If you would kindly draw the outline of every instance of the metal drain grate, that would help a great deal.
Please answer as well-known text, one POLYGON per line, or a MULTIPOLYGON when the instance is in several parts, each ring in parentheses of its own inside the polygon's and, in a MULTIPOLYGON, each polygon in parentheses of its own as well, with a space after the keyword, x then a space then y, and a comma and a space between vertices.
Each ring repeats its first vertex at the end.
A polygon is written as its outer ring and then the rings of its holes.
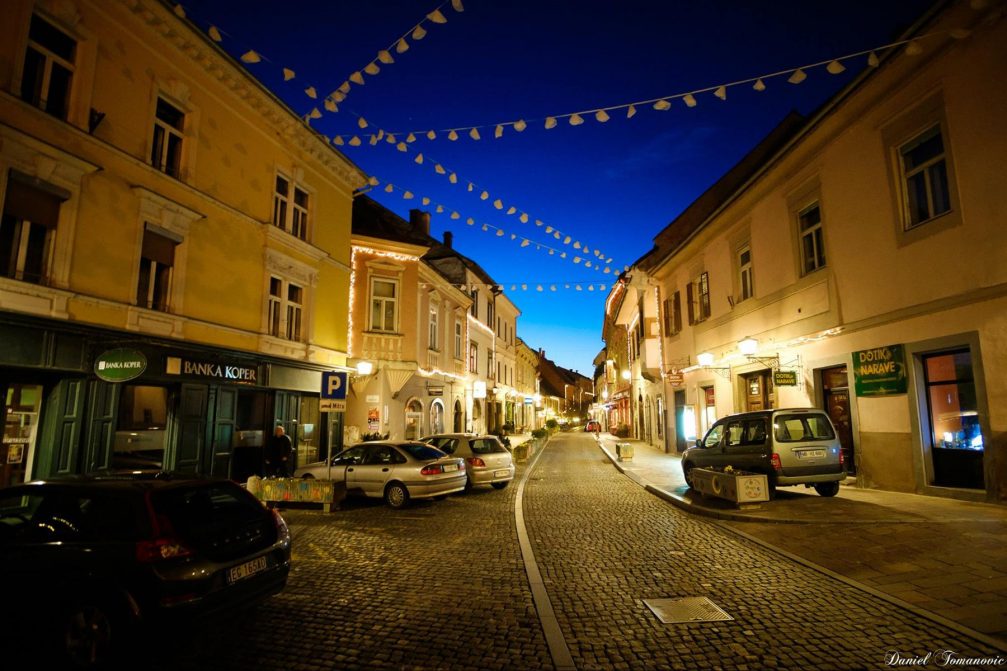
POLYGON ((656 599, 644 599, 643 601, 663 623, 681 623, 719 621, 726 621, 734 619, 706 597, 686 597, 682 598, 656 599))

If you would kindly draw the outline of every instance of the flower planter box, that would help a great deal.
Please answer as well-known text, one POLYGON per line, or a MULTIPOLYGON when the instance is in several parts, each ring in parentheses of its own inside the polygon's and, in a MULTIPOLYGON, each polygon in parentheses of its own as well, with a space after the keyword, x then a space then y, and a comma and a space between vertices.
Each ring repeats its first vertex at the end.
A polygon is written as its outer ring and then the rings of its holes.
POLYGON ((702 494, 716 497, 731 501, 739 505, 763 502, 767 502, 769 498, 768 478, 764 475, 739 471, 725 472, 717 470, 694 468, 691 473, 693 488, 702 494))
POLYGON ((616 448, 617 456, 619 461, 632 461, 634 454, 634 446, 629 443, 617 443, 616 448))
POLYGON ((317 503, 322 505, 322 509, 326 512, 331 512, 333 506, 338 506, 346 496, 345 482, 327 480, 292 478, 269 478, 265 479, 251 478, 247 485, 247 489, 261 500, 267 503, 317 503))

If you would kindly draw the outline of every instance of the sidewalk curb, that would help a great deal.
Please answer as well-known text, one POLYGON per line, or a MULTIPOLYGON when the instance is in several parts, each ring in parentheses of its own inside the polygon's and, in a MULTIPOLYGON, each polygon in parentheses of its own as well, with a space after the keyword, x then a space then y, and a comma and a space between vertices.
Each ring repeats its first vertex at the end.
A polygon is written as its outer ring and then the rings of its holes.
POLYGON ((599 447, 618 470, 648 491, 685 512, 718 519, 714 523, 720 528, 804 566, 878 598, 904 610, 953 630, 1003 652, 1007 652, 1007 642, 972 629, 931 611, 923 609, 887 593, 836 572, 821 565, 801 557, 724 523, 726 521, 789 523, 799 521, 789 520, 777 520, 737 515, 727 511, 710 510, 690 503, 670 492, 647 483, 634 473, 628 473, 622 463, 599 441, 599 447))

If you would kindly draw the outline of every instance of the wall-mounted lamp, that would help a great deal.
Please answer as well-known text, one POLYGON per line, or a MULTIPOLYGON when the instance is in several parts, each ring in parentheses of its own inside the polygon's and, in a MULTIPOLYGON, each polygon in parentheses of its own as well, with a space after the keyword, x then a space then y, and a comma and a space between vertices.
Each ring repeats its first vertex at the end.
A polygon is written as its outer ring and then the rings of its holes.
POLYGON ((367 376, 373 373, 374 368, 374 364, 369 361, 359 361, 356 366, 356 371, 358 375, 362 377, 367 376))
POLYGON ((751 361, 757 362, 771 369, 779 369, 779 359, 778 355, 768 356, 756 356, 759 344, 757 339, 751 337, 748 337, 738 342, 738 348, 740 353, 744 355, 751 361))
POLYGON ((621 375, 622 379, 627 381, 631 380, 632 374, 628 369, 624 370, 623 370, 621 375))
POLYGON ((731 375, 729 367, 713 367, 713 365, 715 358, 713 354, 709 352, 703 352, 698 354, 697 355, 697 362, 703 369, 712 371, 720 375, 726 379, 730 379, 731 375))
POLYGON ((607 401, 609 397, 608 390, 603 388, 602 393, 602 397, 604 401, 607 401))

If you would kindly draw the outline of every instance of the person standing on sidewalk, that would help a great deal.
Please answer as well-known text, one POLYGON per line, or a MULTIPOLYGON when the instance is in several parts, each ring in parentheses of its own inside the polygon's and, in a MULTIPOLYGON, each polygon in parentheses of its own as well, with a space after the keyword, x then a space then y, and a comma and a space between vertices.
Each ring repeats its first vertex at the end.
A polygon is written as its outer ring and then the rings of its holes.
POLYGON ((282 425, 277 425, 274 430, 274 434, 267 446, 265 457, 265 477, 278 477, 285 478, 290 476, 289 467, 292 445, 290 438, 286 435, 282 425))

